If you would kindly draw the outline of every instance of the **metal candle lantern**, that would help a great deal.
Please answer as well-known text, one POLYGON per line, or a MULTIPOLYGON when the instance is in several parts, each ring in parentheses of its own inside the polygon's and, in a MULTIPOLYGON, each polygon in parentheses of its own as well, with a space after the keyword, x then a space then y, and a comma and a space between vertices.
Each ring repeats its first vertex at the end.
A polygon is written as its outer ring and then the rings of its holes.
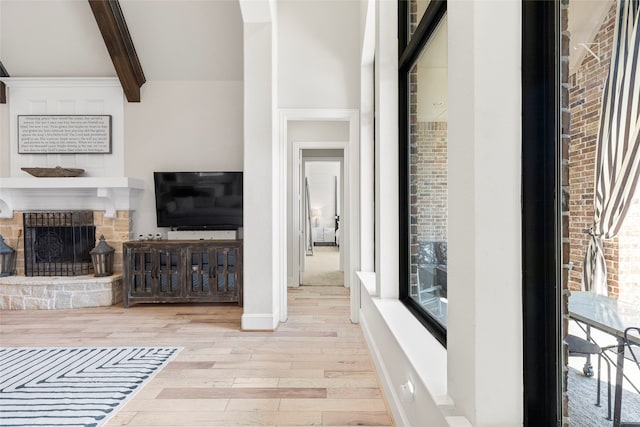
POLYGON ((0 234, 0 277, 9 276, 12 274, 14 263, 15 250, 4 243, 4 239, 0 234))
POLYGON ((94 269, 94 276, 99 277, 113 275, 113 266, 115 249, 107 244, 103 235, 101 235, 98 243, 95 248, 90 251, 91 256, 94 269))

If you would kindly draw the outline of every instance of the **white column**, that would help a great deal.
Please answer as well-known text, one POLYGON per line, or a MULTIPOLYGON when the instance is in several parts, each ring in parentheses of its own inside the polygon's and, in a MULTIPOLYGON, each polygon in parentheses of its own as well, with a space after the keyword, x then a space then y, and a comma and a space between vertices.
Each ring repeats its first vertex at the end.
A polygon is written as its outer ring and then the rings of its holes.
POLYGON ((449 149, 448 153, 449 181, 449 232, 448 259, 449 307, 447 348, 448 356, 448 392, 455 404, 475 427, 522 425, 523 388, 522 377, 521 222, 520 188, 521 182, 520 158, 521 154, 521 62, 521 5, 519 1, 484 1, 448 2, 449 36, 449 149))
POLYGON ((244 27, 244 278, 244 312, 242 316, 242 328, 246 330, 274 330, 278 324, 278 287, 274 280, 280 273, 280 253, 274 250, 275 243, 273 230, 280 224, 274 213, 278 208, 279 189, 274 183, 274 160, 273 137, 274 133, 273 110, 273 41, 272 36, 273 26, 271 22, 245 22, 244 27))
POLYGON ((399 271, 398 266, 398 234, 399 230, 398 213, 398 70, 397 35, 397 3, 389 1, 378 1, 376 17, 378 29, 376 44, 376 121, 375 144, 376 182, 375 195, 376 205, 375 218, 376 240, 376 257, 375 262, 377 295, 381 298, 397 298, 399 293, 398 286, 399 271))
POLYGON ((362 1, 361 7, 363 11, 361 24, 362 28, 361 76, 360 81, 360 207, 360 271, 375 272, 374 247, 375 242, 374 183, 374 150, 374 86, 375 82, 374 73, 374 64, 376 28, 375 15, 376 2, 372 0, 362 1))

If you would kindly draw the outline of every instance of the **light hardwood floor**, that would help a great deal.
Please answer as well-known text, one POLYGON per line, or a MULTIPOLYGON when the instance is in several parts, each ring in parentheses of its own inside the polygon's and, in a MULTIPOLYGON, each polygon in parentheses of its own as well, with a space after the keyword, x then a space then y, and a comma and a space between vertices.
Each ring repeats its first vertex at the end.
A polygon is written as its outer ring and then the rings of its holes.
POLYGON ((7 347, 82 346, 183 346, 176 358, 135 395, 109 422, 107 426, 305 426, 312 425, 335 426, 389 426, 393 424, 360 328, 350 323, 348 289, 335 287, 303 287, 289 290, 289 320, 274 332, 240 332, 241 307, 210 305, 135 305, 128 309, 118 306, 103 308, 50 311, 0 311, 0 346, 7 347))

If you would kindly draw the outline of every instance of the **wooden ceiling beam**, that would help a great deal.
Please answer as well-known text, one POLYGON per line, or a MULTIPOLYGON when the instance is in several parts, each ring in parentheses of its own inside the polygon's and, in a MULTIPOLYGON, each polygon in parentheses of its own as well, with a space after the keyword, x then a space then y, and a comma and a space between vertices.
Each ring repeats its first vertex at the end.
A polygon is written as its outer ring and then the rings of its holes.
POLYGON ((113 63, 124 92, 129 102, 140 102, 140 88, 146 80, 118 0, 88 0, 94 16, 99 28, 113 63))
MULTIPOLYGON (((0 104, 6 104, 6 85, 2 82, 0 82, 0 104)), ((0 62, 0 77, 9 77, 9 75, 7 71, 3 65, 1 61, 0 62)))

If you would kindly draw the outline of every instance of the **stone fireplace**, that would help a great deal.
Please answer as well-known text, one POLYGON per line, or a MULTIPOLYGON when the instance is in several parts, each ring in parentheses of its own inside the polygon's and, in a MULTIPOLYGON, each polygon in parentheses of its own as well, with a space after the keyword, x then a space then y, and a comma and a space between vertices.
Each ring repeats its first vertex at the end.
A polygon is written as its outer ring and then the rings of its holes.
POLYGON ((104 306, 121 302, 122 272, 122 243, 132 239, 134 203, 139 192, 144 186, 143 181, 127 178, 0 178, 0 232, 7 244, 17 251, 16 275, 0 278, 0 309, 56 309, 104 306), (94 246, 101 234, 116 251, 114 258, 114 275, 107 277, 94 277, 89 252, 94 246))
POLYGON ((133 211, 145 186, 145 180, 127 177, 125 163, 125 100, 119 78, 48 78, 28 77, 6 78, 1 79, 6 86, 8 114, 5 118, 8 125, 8 166, 0 178, 0 232, 7 244, 17 250, 17 270, 15 275, 0 278, 0 309, 21 309, 32 308, 49 309, 102 306, 121 301, 119 294, 122 278, 122 243, 131 239, 133 211), (54 146, 42 152, 19 152, 19 117, 23 115, 94 115, 109 116, 108 148, 95 151, 80 149, 69 152, 54 146), (46 227, 30 232, 31 219, 25 219, 25 213, 89 211, 94 223, 83 231, 86 235, 80 240, 64 234, 73 230, 66 219, 60 222, 58 230, 46 227), (114 275, 107 277, 94 277, 89 268, 90 262, 86 257, 86 247, 93 248, 101 234, 116 251, 114 258, 114 275), (83 175, 74 177, 37 177, 29 175, 23 168, 52 168, 57 167, 83 169, 83 175), (59 259, 62 255, 79 258, 76 249, 81 250, 80 266, 59 259), (35 245, 24 245, 25 237, 35 245), (59 270, 55 263, 61 263, 64 267, 59 270))

